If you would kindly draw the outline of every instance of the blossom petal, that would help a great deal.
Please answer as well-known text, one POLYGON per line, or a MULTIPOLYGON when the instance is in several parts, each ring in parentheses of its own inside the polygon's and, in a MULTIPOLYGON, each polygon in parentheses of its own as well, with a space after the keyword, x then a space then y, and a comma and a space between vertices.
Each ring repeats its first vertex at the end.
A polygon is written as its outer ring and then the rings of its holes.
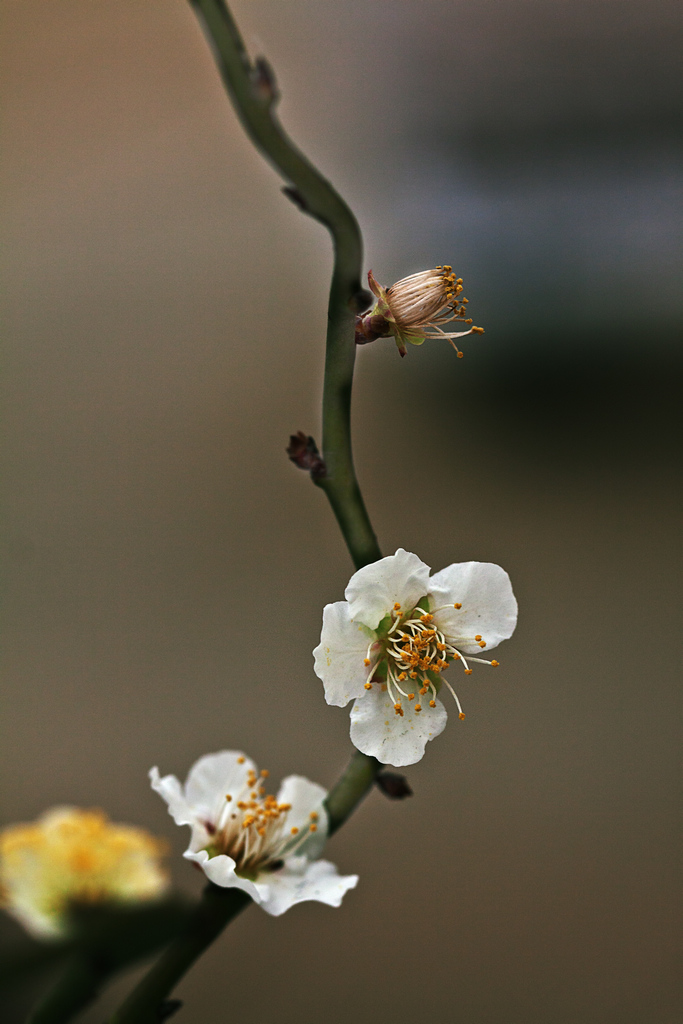
POLYGON ((369 672, 364 662, 369 645, 374 638, 374 634, 359 622, 352 621, 347 602, 338 602, 324 606, 323 623, 320 643, 314 650, 314 670, 324 684, 325 698, 328 704, 343 707, 352 699, 361 695, 369 672))
POLYGON ((399 548, 394 555, 385 557, 358 570, 351 578, 345 592, 351 618, 374 630, 383 618, 390 613, 396 603, 400 604, 403 611, 411 610, 429 591, 429 567, 414 554, 399 548))
POLYGON ((292 857, 287 860, 283 868, 271 874, 269 878, 269 895, 262 900, 263 909, 274 916, 279 916, 295 904, 305 901, 314 900, 336 907, 340 906, 345 893, 357 885, 358 875, 340 876, 335 865, 327 861, 319 860, 309 864, 305 857, 292 857))
POLYGON ((190 807, 186 799, 180 782, 174 775, 160 776, 158 767, 154 766, 150 771, 149 775, 152 789, 160 795, 167 803, 169 812, 177 825, 193 825, 196 819, 196 815, 190 807))
POLYGON ((191 767, 185 786, 185 795, 188 803, 195 812, 195 817, 206 818, 213 821, 223 811, 227 794, 237 795, 246 785, 249 773, 257 771, 254 762, 239 751, 222 751, 203 756, 191 767))
POLYGON ((206 849, 196 851, 188 850, 182 855, 187 859, 199 864, 209 880, 218 886, 230 888, 234 887, 244 890, 255 902, 260 903, 269 896, 269 885, 258 880, 253 881, 235 873, 236 863, 232 857, 222 854, 210 858, 206 849))
POLYGON ((414 712, 415 701, 402 700, 403 716, 397 715, 392 701, 387 691, 382 691, 380 686, 374 685, 372 690, 356 701, 352 707, 350 736, 353 745, 363 753, 376 757, 381 763, 403 766, 415 763, 423 757, 427 742, 440 734, 445 727, 447 719, 446 709, 437 698, 435 708, 429 707, 428 698, 422 704, 422 711, 414 712))
MULTIPOLYGON (((296 852, 310 860, 319 857, 326 842, 328 830, 328 817, 324 805, 327 792, 323 787, 301 776, 292 775, 284 779, 277 796, 278 803, 292 804, 287 816, 287 829, 297 828, 300 834, 314 822, 317 827, 297 848, 296 852), (315 819, 311 819, 311 814, 317 815, 315 819)), ((286 856, 286 849, 282 856, 286 856)))
POLYGON ((475 635, 481 635, 486 643, 486 650, 492 649, 513 634, 517 620, 517 604, 508 574, 499 566, 493 563, 467 562, 452 564, 431 577, 430 588, 431 608, 458 603, 462 605, 461 610, 450 606, 435 614, 435 623, 449 639, 453 638, 454 645, 465 654, 480 654, 479 643, 473 639, 475 635))

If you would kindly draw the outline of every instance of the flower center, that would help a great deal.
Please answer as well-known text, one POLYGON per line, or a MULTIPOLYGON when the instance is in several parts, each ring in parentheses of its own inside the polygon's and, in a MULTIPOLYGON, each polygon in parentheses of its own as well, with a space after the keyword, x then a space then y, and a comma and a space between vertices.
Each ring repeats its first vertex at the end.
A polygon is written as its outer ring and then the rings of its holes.
MULTIPOLYGON (((378 683, 388 692, 397 715, 404 716, 403 699, 413 703, 413 711, 417 713, 436 707, 436 697, 442 683, 448 688, 455 700, 461 720, 465 718, 459 699, 449 682, 441 677, 443 670, 453 661, 461 661, 466 674, 471 674, 468 661, 455 644, 476 642, 483 649, 487 644, 481 635, 457 638, 443 633, 434 623, 434 614, 443 608, 430 612, 420 605, 428 606, 428 598, 424 599, 405 616, 399 603, 394 604, 385 633, 381 624, 377 641, 370 645, 365 662, 366 666, 372 665, 365 686, 368 690, 378 683), (377 657, 373 665, 373 653, 377 657)), ((476 658, 468 659, 497 667, 499 662, 476 658)), ((443 607, 461 610, 462 604, 456 603, 443 607)))
MULTIPOLYGON (((317 831, 318 813, 312 812, 309 816, 309 821, 305 828, 287 827, 287 818, 292 805, 288 803, 278 803, 276 797, 267 793, 264 783, 270 772, 262 770, 259 775, 250 768, 246 783, 238 794, 226 794, 225 803, 216 821, 204 823, 212 841, 205 847, 211 857, 225 853, 236 861, 236 874, 254 879, 261 871, 274 870, 282 866, 282 860, 295 852, 309 835, 317 831)), ((239 757, 238 764, 245 760, 239 757)))

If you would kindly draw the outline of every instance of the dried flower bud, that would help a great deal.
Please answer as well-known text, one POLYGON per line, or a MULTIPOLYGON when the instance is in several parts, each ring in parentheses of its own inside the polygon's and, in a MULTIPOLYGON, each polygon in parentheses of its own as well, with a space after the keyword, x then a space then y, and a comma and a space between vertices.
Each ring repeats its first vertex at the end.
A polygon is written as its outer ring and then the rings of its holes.
POLYGON ((463 356, 452 339, 475 333, 484 333, 482 328, 471 326, 468 330, 457 332, 443 330, 444 326, 455 321, 471 324, 472 320, 467 315, 467 299, 461 296, 463 288, 462 279, 456 277, 449 265, 414 274, 399 281, 387 289, 378 284, 371 270, 368 274, 369 285, 377 301, 371 310, 356 320, 356 344, 365 344, 381 337, 394 337, 401 357, 406 354, 406 343, 421 345, 426 339, 446 338, 461 358, 463 356))

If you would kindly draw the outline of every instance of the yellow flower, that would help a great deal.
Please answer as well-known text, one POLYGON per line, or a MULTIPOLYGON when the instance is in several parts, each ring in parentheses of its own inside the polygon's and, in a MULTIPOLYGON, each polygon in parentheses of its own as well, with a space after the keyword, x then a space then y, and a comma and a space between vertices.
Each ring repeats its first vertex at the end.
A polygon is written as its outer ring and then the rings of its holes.
POLYGON ((40 936, 57 936, 67 933, 69 924, 69 905, 73 902, 131 902, 152 899, 161 895, 168 885, 167 874, 160 862, 165 852, 165 844, 141 829, 128 825, 111 823, 102 811, 59 806, 46 812, 35 822, 13 825, 0 832, 0 904, 31 932, 40 936))

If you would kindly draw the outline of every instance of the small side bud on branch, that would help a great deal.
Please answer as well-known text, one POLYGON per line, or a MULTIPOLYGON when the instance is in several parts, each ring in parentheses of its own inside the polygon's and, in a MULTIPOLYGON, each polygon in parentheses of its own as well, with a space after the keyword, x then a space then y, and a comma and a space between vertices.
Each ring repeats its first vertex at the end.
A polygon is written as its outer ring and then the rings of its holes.
POLYGON ((304 197, 296 187, 290 186, 283 186, 282 191, 294 204, 300 210, 305 213, 309 213, 309 207, 304 197))
POLYGON ((375 777, 375 784, 387 798, 394 800, 400 800, 413 795, 413 792, 408 783, 406 777, 400 774, 387 771, 382 771, 375 777))
POLYGON ((280 95, 273 69, 265 57, 260 56, 255 59, 253 67, 251 70, 251 80, 254 91, 258 97, 260 99, 269 106, 276 104, 280 97, 280 95))
POLYGON ((354 294, 349 304, 353 312, 357 314, 360 314, 369 309, 370 305, 372 304, 373 298, 372 294, 363 288, 354 294))
POLYGON ((290 459, 298 468, 309 471, 312 479, 316 481, 323 479, 326 475, 326 467, 313 438, 300 431, 290 437, 290 443, 286 450, 290 459))

